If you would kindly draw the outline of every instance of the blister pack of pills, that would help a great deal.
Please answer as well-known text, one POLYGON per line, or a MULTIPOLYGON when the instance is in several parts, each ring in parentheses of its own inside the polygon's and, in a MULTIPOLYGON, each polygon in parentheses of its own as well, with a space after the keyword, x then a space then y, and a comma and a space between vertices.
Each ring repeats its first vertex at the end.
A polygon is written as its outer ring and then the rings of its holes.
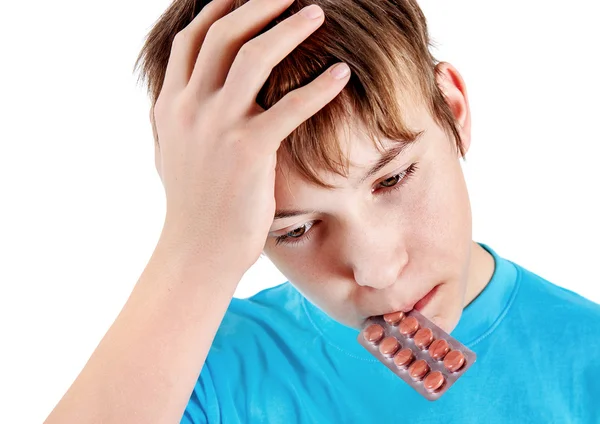
POLYGON ((476 354, 425 317, 418 311, 414 309, 406 313, 398 312, 369 318, 366 322, 358 337, 359 343, 391 370, 417 391, 429 400, 437 400, 476 361, 476 354))

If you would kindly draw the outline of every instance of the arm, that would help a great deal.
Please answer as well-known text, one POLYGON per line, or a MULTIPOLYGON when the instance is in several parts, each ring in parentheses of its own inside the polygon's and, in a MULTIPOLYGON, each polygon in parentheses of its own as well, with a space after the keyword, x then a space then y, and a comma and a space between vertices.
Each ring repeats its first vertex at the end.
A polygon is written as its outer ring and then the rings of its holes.
POLYGON ((73 384, 47 419, 45 423, 174 423, 180 421, 213 339, 241 276, 234 272, 227 274, 211 267, 206 259, 179 245, 177 241, 170 242, 169 234, 163 234, 151 258, 122 310, 73 384))
POLYGON ((154 106, 157 169, 166 192, 167 203, 165 225, 156 249, 123 309, 73 384, 46 420, 46 424, 71 423, 135 424, 172 423, 180 421, 219 325, 242 275, 261 255, 275 212, 274 186, 277 151, 283 139, 337 96, 349 80, 349 74, 330 73, 336 63, 308 84, 290 92, 266 111, 258 111, 255 99, 273 68, 324 22, 323 14, 313 19, 299 12, 244 44, 248 39, 287 9, 293 1, 251 0, 225 16, 230 0, 213 0, 176 36, 172 46, 163 86, 154 106))

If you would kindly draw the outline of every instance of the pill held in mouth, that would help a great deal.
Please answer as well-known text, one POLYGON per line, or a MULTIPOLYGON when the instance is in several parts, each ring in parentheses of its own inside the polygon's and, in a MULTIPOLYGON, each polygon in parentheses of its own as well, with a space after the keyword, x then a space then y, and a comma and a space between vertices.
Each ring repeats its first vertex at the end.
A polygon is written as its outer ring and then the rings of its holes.
POLYGON ((383 318, 386 322, 387 323, 391 325, 398 325, 405 315, 404 312, 400 311, 398 312, 390 313, 383 315, 383 318))

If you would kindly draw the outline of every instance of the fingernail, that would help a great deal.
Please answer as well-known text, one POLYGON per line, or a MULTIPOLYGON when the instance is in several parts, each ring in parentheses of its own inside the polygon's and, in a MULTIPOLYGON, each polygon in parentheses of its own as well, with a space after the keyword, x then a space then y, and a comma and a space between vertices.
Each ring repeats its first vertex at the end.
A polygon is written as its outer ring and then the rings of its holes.
POLYGON ((322 9, 316 5, 313 4, 302 9, 300 13, 304 16, 310 19, 315 19, 320 17, 323 13, 322 9))
POLYGON ((333 67, 331 71, 331 75, 336 79, 340 79, 344 78, 348 74, 350 70, 347 64, 345 63, 340 63, 333 67))

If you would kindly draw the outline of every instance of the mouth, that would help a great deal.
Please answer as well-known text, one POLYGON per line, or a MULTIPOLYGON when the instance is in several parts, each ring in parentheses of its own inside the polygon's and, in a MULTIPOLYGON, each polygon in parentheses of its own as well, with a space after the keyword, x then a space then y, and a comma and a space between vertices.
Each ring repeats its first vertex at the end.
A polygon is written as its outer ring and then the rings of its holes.
POLYGON ((426 307, 430 302, 437 292, 441 284, 435 286, 427 293, 421 298, 413 302, 409 303, 406 307, 394 310, 390 310, 378 315, 384 315, 389 313, 400 312, 408 312, 414 309, 420 311, 426 307))

